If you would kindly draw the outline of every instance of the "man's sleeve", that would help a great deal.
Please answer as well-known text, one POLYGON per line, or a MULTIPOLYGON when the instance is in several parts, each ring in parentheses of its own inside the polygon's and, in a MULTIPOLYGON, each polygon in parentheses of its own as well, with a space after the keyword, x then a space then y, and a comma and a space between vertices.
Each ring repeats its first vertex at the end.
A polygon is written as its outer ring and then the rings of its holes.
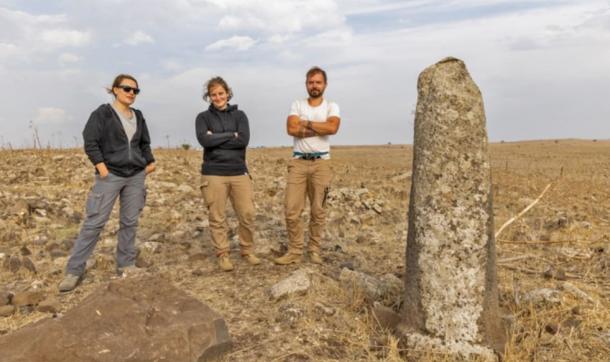
POLYGON ((335 117, 340 118, 340 111, 339 106, 335 103, 330 101, 328 113, 328 117, 335 117))
POLYGON ((294 101, 291 106, 290 109, 289 116, 295 115, 300 117, 301 115, 300 111, 299 102, 298 101, 294 101))

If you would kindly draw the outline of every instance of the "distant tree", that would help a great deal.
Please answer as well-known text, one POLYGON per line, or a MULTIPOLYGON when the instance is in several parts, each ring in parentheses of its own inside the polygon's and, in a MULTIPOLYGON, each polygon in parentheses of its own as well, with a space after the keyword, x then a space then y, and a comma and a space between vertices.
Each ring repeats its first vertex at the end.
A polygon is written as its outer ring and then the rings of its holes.
POLYGON ((180 146, 185 150, 189 150, 191 147, 191 145, 187 143, 184 143, 180 146))

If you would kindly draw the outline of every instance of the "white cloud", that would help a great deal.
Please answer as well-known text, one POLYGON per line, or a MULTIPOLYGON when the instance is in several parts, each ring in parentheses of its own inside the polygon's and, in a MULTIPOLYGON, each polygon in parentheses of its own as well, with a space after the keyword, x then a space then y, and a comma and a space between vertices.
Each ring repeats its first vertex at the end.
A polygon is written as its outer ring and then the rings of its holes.
POLYGON ((91 39, 90 33, 75 30, 63 29, 53 29, 51 30, 43 30, 40 37, 43 43, 52 48, 71 47, 77 47, 85 45, 89 43, 91 39))
POLYGON ((206 50, 220 50, 225 48, 234 49, 240 51, 248 50, 250 48, 257 42, 248 36, 233 36, 233 37, 226 39, 219 40, 205 47, 206 50))
POLYGON ((154 38, 146 33, 138 30, 129 36, 125 43, 129 45, 133 45, 133 46, 141 44, 151 44, 155 42, 154 38))
POLYGON ((65 65, 79 62, 81 59, 81 57, 75 54, 71 53, 61 53, 58 59, 60 64, 65 65))
POLYGON ((287 34, 274 34, 268 38, 268 42, 274 44, 280 44, 284 43, 292 38, 292 36, 287 34))
POLYGON ((38 109, 34 119, 35 123, 44 124, 54 123, 54 124, 66 122, 68 120, 66 111, 61 108, 47 107, 43 107, 38 109))
POLYGON ((345 21, 335 0, 290 0, 278 1, 256 0, 207 0, 227 13, 219 20, 219 27, 224 30, 250 30, 268 33, 290 33, 323 29, 329 29, 344 25, 345 21))

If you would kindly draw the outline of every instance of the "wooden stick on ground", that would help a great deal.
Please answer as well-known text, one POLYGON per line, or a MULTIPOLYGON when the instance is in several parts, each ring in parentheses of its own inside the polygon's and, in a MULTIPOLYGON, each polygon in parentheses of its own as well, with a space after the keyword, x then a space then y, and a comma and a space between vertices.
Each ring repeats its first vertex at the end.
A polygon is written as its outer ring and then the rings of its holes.
POLYGON ((504 229, 522 216, 528 211, 536 204, 537 204, 548 190, 551 187, 552 183, 549 183, 544 189, 537 199, 536 199, 519 213, 504 223, 495 234, 495 238, 499 238, 498 237, 504 229))

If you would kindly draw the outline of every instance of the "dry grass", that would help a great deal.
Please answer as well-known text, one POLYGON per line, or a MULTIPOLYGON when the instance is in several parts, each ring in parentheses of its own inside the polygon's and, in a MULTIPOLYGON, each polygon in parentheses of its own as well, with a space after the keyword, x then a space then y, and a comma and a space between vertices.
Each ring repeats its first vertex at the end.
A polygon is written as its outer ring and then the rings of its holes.
MULTIPOLYGON (((367 189, 362 199, 337 197, 330 205, 327 243, 324 250, 325 266, 308 265, 313 285, 307 293, 272 302, 267 289, 298 267, 275 267, 271 261, 280 245, 286 241, 282 203, 288 149, 256 149, 249 151, 249 165, 254 178, 257 208, 257 247, 265 263, 256 269, 238 260, 237 250, 233 255, 237 269, 231 273, 218 273, 205 226, 207 215, 198 192, 200 151, 156 150, 159 172, 149 179, 149 196, 138 235, 142 242, 153 238, 160 243, 157 254, 143 249, 142 256, 150 264, 149 271, 166 275, 176 285, 221 313, 226 319, 236 345, 225 361, 386 361, 413 360, 448 361, 452 358, 429 351, 406 351, 393 335, 379 326, 364 295, 342 288, 337 277, 343 265, 378 277, 388 273, 403 276, 412 149, 408 146, 382 146, 374 147, 337 147, 333 149, 334 191, 367 189), (362 206, 363 201, 383 204, 381 215, 362 206), (178 191, 166 183, 192 186, 192 191, 178 191), (318 303, 334 311, 331 315, 322 311, 318 303)), ((505 352, 505 361, 604 361, 610 353, 610 164, 610 142, 562 140, 493 144, 491 150, 496 224, 497 228, 531 203, 551 181, 555 183, 535 207, 504 230, 497 242, 500 304, 512 318, 511 337, 505 352), (529 303, 524 299, 528 292, 542 287, 559 290, 559 303, 529 303)), ((21 269, 16 275, 0 267, 1 286, 17 290, 37 284, 50 295, 54 295, 66 258, 50 259, 44 245, 34 244, 35 237, 46 236, 51 244, 75 237, 79 225, 57 211, 67 205, 81 212, 91 180, 92 169, 80 150, 50 151, 0 151, 1 192, 0 253, 15 254, 26 244, 39 271, 36 275, 21 269), (46 200, 50 205, 45 218, 35 213, 21 220, 9 212, 18 199, 46 200)), ((95 254, 98 264, 75 293, 58 296, 66 311, 114 275, 113 244, 117 228, 116 216, 112 216, 95 254)), ((0 319, 0 331, 7 333, 46 316, 40 312, 23 313, 0 319)), ((233 215, 228 222, 235 227, 233 215)), ((385 301, 397 308, 396 302, 385 301)))

